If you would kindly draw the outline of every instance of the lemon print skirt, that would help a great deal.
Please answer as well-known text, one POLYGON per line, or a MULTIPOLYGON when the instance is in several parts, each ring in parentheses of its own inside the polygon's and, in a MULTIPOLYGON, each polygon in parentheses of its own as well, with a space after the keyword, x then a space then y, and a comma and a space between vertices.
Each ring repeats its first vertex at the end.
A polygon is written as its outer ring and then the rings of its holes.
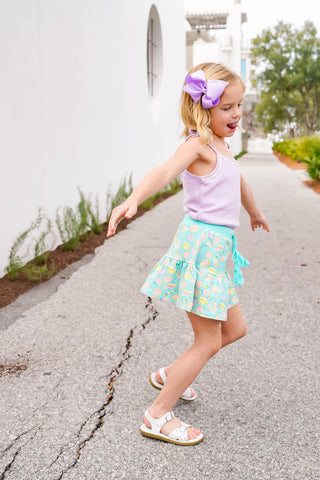
POLYGON ((250 264, 237 250, 237 241, 233 230, 224 226, 208 224, 194 219, 186 215, 180 225, 169 250, 159 261, 149 275, 141 290, 143 294, 161 299, 168 299, 182 309, 201 316, 223 321, 227 321, 227 310, 238 303, 238 297, 234 285, 243 285, 243 279, 240 267, 245 267, 250 264), (234 275, 232 280, 226 269, 226 263, 231 250, 234 263, 234 275))

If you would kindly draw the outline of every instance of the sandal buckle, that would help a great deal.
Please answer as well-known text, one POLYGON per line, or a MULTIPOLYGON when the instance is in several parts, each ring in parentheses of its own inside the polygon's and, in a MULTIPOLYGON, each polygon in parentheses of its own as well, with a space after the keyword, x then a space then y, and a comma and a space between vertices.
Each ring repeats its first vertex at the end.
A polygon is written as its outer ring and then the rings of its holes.
POLYGON ((170 412, 166 414, 165 418, 166 422, 168 422, 174 418, 174 416, 173 412, 170 412))

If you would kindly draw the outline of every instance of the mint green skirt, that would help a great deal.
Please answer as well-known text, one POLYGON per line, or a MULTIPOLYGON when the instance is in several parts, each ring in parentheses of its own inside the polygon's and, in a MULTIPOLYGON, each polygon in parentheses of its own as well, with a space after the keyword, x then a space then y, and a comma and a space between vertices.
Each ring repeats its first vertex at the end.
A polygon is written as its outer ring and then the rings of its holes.
POLYGON ((167 253, 160 259, 151 272, 141 290, 143 294, 161 299, 167 299, 176 304, 179 308, 196 314, 200 316, 225 321, 227 320, 227 310, 238 303, 238 297, 234 285, 241 285, 243 281, 240 267, 246 267, 249 263, 237 250, 236 238, 233 230, 227 227, 209 224, 195 220, 186 215, 179 227, 172 243, 167 253), (234 276, 232 280, 226 269, 226 263, 231 250, 234 263, 234 276))

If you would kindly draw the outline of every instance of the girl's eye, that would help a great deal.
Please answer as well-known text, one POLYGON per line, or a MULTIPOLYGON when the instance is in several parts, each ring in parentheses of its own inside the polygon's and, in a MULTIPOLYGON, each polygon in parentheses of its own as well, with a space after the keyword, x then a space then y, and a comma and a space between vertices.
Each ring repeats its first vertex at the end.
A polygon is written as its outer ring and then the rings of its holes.
MULTIPOLYGON (((227 106, 229 107, 224 107, 223 110, 226 111, 231 109, 231 106, 227 106)), ((239 107, 242 107, 242 103, 240 103, 236 105, 239 107)))

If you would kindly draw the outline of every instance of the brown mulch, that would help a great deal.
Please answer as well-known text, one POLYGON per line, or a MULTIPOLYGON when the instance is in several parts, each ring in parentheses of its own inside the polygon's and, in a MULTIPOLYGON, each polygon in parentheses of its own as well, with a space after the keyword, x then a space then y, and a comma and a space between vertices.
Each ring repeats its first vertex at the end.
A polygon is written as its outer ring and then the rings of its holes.
POLYGON ((304 170, 306 169, 306 165, 303 163, 293 159, 292 158, 285 155, 276 151, 273 151, 273 153, 281 162, 285 164, 290 168, 294 170, 304 170))
POLYGON ((303 183, 307 186, 313 189, 316 193, 320 194, 320 181, 314 180, 310 179, 312 180, 304 180, 303 183))
MULTIPOLYGON (((274 151, 273 152, 273 153, 279 160, 290 168, 294 170, 305 170, 307 165, 303 164, 305 163, 299 162, 281 153, 274 151)), ((311 180, 304 180, 303 183, 310 188, 312 188, 316 193, 320 194, 320 181, 309 179, 311 180)))
POLYGON ((19 362, 15 362, 4 364, 0 364, 0 377, 7 375, 18 375, 20 374, 27 369, 27 365, 26 363, 22 363, 18 361, 19 362))
MULTIPOLYGON (((56 274, 71 264, 79 260, 85 255, 94 253, 95 249, 100 246, 103 245, 106 240, 107 224, 103 224, 103 231, 99 234, 88 234, 81 240, 78 248, 73 251, 64 251, 61 245, 54 250, 50 252, 47 265, 49 271, 54 264, 55 274, 56 274)), ((43 277, 41 280, 29 280, 23 273, 19 273, 15 280, 12 280, 6 275, 0 279, 0 309, 8 305, 14 301, 22 294, 34 287, 49 280, 50 276, 43 277)), ((165 193, 153 201, 154 205, 156 205, 172 195, 169 193, 165 193)), ((117 232, 124 230, 132 220, 124 219, 118 227, 117 232)), ((136 218, 144 214, 147 210, 139 207, 135 218, 136 218)))

